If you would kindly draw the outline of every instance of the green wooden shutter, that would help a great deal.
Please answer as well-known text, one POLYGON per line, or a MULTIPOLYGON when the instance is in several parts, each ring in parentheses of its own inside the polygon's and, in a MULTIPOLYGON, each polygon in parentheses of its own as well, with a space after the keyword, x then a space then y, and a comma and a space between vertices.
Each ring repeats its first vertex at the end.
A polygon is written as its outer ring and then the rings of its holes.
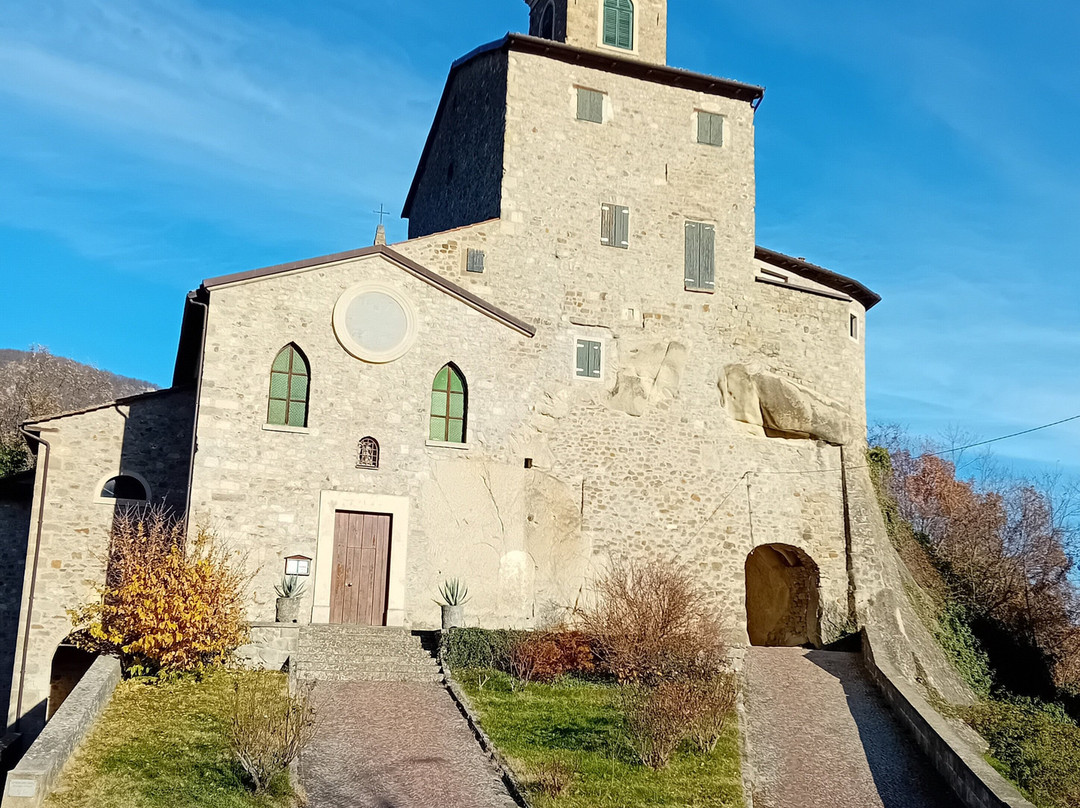
POLYGON ((623 10, 618 13, 617 32, 617 46, 629 50, 633 49, 633 11, 631 6, 629 10, 623 10))
POLYGON ((714 286, 715 225, 686 221, 685 226, 685 288, 689 290, 713 292, 714 286))
POLYGON ((629 208, 622 206, 614 206, 614 214, 615 229, 613 246, 625 249, 628 249, 629 223, 629 208))
POLYGON ((588 376, 589 370, 589 354, 588 343, 583 340, 578 340, 576 352, 576 375, 580 377, 584 377, 588 376))
POLYGON ((701 281, 700 258, 701 250, 700 246, 701 236, 701 224, 688 221, 685 224, 685 250, 684 254, 685 270, 685 289, 698 289, 701 281))
POLYGON ((597 342, 588 342, 589 360, 588 369, 590 378, 600 378, 601 374, 601 343, 597 342))
POLYGON ((466 268, 468 272, 483 273, 485 266, 485 255, 484 251, 470 248, 467 252, 467 264, 466 268))
POLYGON ((578 88, 578 97, 577 118, 581 120, 597 123, 603 123, 603 93, 596 91, 583 88, 578 88))
POLYGON ((605 245, 613 246, 615 242, 615 206, 605 203, 602 204, 601 227, 601 243, 605 245))
POLYGON ((723 146, 723 133, 724 121, 723 116, 702 111, 697 112, 698 120, 698 142, 704 144, 718 146, 723 146))
POLYGON ((618 47, 619 16, 619 12, 616 4, 608 0, 606 1, 604 11, 604 44, 618 47))
POLYGON ((699 288, 710 291, 714 290, 715 226, 708 224, 701 224, 701 231, 700 246, 701 252, 699 262, 700 272, 699 276, 700 284, 699 288))

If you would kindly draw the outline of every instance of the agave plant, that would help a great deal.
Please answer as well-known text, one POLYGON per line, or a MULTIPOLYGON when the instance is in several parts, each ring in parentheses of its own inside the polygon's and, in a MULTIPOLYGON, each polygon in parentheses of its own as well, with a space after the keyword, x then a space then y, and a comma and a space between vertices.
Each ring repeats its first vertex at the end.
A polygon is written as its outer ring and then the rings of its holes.
POLYGON ((283 598, 292 599, 301 597, 304 593, 305 589, 305 583, 298 577, 294 575, 292 576, 284 576, 281 583, 275 586, 278 597, 283 598))
POLYGON ((446 580, 439 588, 439 593, 442 599, 441 605, 452 606, 456 606, 464 604, 468 599, 468 587, 457 578, 446 580))

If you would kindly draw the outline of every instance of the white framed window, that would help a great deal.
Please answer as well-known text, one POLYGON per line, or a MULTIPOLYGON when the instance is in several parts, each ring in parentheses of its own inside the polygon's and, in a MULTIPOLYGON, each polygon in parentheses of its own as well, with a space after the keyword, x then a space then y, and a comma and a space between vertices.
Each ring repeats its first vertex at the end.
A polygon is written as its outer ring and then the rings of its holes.
POLYGON ((574 366, 576 378, 596 380, 602 380, 604 376, 604 353, 602 340, 580 337, 575 340, 574 366))

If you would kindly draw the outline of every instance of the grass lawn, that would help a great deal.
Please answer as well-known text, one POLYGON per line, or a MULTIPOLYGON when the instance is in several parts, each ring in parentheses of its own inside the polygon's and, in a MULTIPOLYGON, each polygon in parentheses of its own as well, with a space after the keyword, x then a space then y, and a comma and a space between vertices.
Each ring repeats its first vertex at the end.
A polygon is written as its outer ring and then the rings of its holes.
MULTIPOLYGON (((201 681, 190 678, 170 684, 151 684, 135 681, 122 682, 101 718, 65 769, 58 790, 45 804, 50 808, 286 808, 294 803, 287 775, 283 775, 268 793, 256 797, 246 789, 230 760, 227 730, 232 694, 232 674, 214 671, 201 681)), ((288 686, 282 675, 282 688, 288 686)))
POLYGON ((733 714, 722 739, 713 753, 705 756, 685 744, 667 769, 656 773, 641 765, 625 738, 614 686, 570 681, 550 685, 532 684, 511 693, 507 675, 494 673, 484 687, 479 686, 481 675, 465 670, 455 677, 473 702, 486 732, 520 777, 535 808, 636 808, 648 806, 692 806, 696 808, 740 808, 744 805, 741 780, 737 720, 733 714), (576 773, 569 788, 557 798, 537 791, 536 781, 545 764, 560 759, 576 773))

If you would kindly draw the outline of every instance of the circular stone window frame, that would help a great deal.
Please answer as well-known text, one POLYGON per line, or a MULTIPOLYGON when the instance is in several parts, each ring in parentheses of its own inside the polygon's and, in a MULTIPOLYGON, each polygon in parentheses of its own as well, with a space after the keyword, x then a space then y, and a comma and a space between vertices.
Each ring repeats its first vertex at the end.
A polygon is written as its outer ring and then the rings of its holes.
POLYGON ((342 293, 335 304, 333 315, 333 327, 337 340, 348 353, 359 360, 373 364, 385 364, 399 359, 409 352, 415 343, 417 335, 417 319, 414 306, 411 300, 397 289, 387 284, 379 282, 366 281, 351 286, 342 293), (380 352, 373 352, 358 343, 348 331, 346 320, 349 307, 361 296, 373 292, 385 294, 398 303, 405 315, 406 325, 405 337, 392 349, 380 352))

